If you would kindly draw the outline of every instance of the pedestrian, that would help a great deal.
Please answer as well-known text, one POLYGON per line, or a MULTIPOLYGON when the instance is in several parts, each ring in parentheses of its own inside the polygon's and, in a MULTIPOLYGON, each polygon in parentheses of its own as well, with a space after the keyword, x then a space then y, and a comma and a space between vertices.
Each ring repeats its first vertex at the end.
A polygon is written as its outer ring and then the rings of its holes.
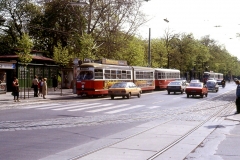
POLYGON ((42 88, 43 82, 42 77, 39 77, 38 88, 38 96, 41 96, 42 98, 42 88))
POLYGON ((57 76, 55 74, 52 78, 52 85, 54 89, 55 92, 58 85, 58 83, 57 76))
POLYGON ((44 78, 43 81, 42 89, 43 99, 47 99, 46 98, 45 96, 47 95, 47 78, 44 78))
POLYGON ((32 84, 34 91, 34 97, 38 97, 38 79, 36 75, 35 74, 33 81, 32 79, 32 84))
POLYGON ((14 76, 13 85, 12 83, 13 90, 14 102, 20 102, 19 97, 19 86, 18 79, 15 77, 14 76))
POLYGON ((240 113, 240 84, 239 80, 236 80, 235 83, 237 84, 236 93, 236 103, 235 101, 236 105, 236 114, 240 113))

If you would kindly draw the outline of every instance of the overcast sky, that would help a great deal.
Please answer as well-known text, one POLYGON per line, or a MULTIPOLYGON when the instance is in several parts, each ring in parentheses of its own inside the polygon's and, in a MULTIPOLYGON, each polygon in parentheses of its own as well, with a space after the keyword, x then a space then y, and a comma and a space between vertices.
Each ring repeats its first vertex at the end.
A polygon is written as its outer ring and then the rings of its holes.
POLYGON ((165 30, 169 28, 174 33, 193 33, 193 36, 197 39, 210 34, 210 38, 216 40, 220 44, 225 46, 229 53, 235 56, 237 56, 240 61, 240 38, 236 37, 236 33, 240 33, 240 0, 151 0, 148 2, 144 2, 143 12, 148 15, 148 18, 151 19, 148 23, 141 27, 139 31, 142 37, 147 38, 149 37, 149 28, 151 28, 151 38, 158 38, 163 37, 165 30), (169 21, 169 23, 163 21, 166 17, 169 21))

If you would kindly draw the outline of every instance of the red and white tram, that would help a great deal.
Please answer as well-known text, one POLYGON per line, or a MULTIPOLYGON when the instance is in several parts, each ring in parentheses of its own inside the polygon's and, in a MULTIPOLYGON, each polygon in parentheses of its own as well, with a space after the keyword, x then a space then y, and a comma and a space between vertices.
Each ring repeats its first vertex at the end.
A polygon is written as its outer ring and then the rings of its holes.
POLYGON ((174 69, 169 69, 155 68, 155 84, 156 90, 159 90, 166 89, 168 84, 172 81, 179 79, 180 79, 180 70, 174 69))
POLYGON ((76 90, 78 95, 85 96, 98 96, 107 95, 109 87, 110 87, 115 83, 121 81, 132 81, 144 91, 154 90, 155 88, 154 77, 154 69, 149 67, 129 66, 127 65, 126 61, 118 61, 112 60, 104 59, 99 63, 85 63, 81 64, 77 71, 77 75, 76 90))

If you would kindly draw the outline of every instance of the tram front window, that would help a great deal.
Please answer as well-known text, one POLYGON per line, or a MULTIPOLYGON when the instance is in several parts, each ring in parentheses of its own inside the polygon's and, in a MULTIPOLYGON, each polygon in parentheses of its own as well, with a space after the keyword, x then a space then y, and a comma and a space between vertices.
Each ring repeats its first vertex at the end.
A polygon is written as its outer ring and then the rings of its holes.
POLYGON ((84 80, 89 80, 93 79, 93 72, 91 71, 81 71, 77 77, 78 82, 79 81, 84 80))

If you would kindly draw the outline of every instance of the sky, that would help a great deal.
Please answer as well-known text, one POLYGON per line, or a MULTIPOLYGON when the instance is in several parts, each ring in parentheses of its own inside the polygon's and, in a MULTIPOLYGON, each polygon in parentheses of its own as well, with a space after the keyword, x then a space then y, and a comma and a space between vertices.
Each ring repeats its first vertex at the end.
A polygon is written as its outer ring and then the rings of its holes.
POLYGON ((204 36, 209 35, 211 39, 214 39, 220 45, 224 45, 226 49, 232 56, 236 56, 240 61, 240 37, 236 37, 237 33, 240 33, 240 0, 149 0, 148 2, 144 2, 142 10, 148 17, 149 21, 139 28, 139 34, 144 38, 149 38, 149 28, 151 28, 151 38, 162 38, 166 29, 168 29, 174 33, 184 33, 188 34, 192 33, 195 38, 199 39, 204 36), (170 21, 167 23, 162 19, 167 19, 170 21))

